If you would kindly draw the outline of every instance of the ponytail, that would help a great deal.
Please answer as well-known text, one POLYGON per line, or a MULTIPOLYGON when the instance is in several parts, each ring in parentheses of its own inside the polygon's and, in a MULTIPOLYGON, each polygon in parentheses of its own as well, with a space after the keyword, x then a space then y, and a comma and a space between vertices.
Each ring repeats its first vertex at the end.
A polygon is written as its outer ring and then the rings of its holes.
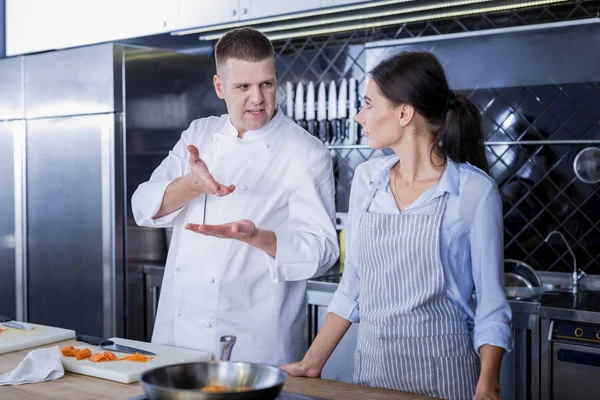
POLYGON ((466 95, 449 90, 445 123, 441 127, 438 132, 436 141, 437 145, 433 148, 439 155, 448 157, 456 162, 463 163, 467 162, 484 171, 489 175, 489 167, 485 153, 483 126, 481 115, 478 109, 466 95))

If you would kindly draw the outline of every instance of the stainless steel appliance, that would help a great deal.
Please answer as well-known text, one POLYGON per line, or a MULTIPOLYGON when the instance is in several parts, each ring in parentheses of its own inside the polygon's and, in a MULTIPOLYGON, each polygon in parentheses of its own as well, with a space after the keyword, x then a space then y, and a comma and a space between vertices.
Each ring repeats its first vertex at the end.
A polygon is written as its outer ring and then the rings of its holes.
MULTIPOLYGON (((108 337, 126 335, 126 264, 141 259, 145 262, 163 263, 166 257, 165 233, 133 228, 129 207, 131 195, 139 183, 147 180, 153 170, 167 154, 193 119, 220 111, 218 106, 209 110, 211 95, 216 99, 213 88, 199 86, 214 69, 211 57, 199 57, 161 50, 140 48, 110 43, 101 45, 0 60, 0 88, 4 92, 0 104, 0 167, 4 173, 0 179, 2 207, 0 232, 0 313, 19 320, 74 329, 79 333, 108 337), (199 98, 206 99, 202 108, 197 107, 199 98), (128 254, 128 238, 131 242, 131 254, 128 254)), ((144 295, 144 286, 134 288, 138 297, 144 295)))
POLYGON ((600 392, 600 328, 600 292, 585 292, 576 294, 567 293, 556 295, 555 301, 549 301, 540 307, 542 344, 541 351, 541 390, 540 398, 549 400, 568 399, 597 399, 600 392))
POLYGON ((551 364, 552 399, 560 399, 575 398, 579 399, 592 398, 600 394, 600 380, 592 377, 597 377, 600 372, 600 325, 594 325, 559 321, 555 321, 551 330, 552 352, 551 364))

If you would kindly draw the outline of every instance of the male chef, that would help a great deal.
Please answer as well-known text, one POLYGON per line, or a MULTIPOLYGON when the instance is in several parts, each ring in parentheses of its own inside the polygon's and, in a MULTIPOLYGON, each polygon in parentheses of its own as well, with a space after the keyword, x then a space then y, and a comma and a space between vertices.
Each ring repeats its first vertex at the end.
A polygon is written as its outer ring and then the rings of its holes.
POLYGON ((237 336, 230 359, 278 365, 300 360, 306 350, 304 335, 307 279, 321 274, 333 265, 339 255, 335 226, 334 185, 331 156, 321 142, 298 126, 278 109, 276 102, 276 82, 273 46, 265 35, 251 28, 239 28, 226 33, 215 46, 216 72, 213 81, 217 96, 225 101, 229 114, 194 120, 148 181, 138 187, 132 198, 132 210, 137 223, 141 226, 174 228, 168 255, 152 342, 207 351, 217 355, 219 339, 225 335, 237 336))

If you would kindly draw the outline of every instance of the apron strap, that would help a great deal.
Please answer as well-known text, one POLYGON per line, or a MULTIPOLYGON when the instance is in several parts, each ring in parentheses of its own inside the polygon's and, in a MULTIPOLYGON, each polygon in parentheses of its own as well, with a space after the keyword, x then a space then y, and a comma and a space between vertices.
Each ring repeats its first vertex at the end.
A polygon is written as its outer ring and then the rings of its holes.
POLYGON ((448 197, 448 193, 446 191, 441 197, 438 203, 435 214, 438 215, 443 214, 444 212, 448 197))

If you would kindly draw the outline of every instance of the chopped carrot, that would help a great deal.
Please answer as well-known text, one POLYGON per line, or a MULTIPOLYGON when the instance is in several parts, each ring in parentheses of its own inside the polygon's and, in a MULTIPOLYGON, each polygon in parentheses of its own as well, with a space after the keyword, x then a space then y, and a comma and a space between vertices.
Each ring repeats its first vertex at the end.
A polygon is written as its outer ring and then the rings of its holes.
POLYGON ((108 351, 104 351, 103 353, 98 353, 92 354, 90 348, 79 349, 72 346, 68 346, 60 350, 64 356, 71 356, 76 357, 77 360, 82 360, 88 358, 93 362, 101 362, 112 361, 125 360, 137 362, 146 362, 152 359, 154 357, 148 357, 138 353, 125 357, 119 358, 113 353, 108 351))
POLYGON ((153 357, 149 357, 141 354, 140 353, 136 353, 130 356, 126 356, 118 359, 120 360, 124 360, 138 362, 146 362, 152 359, 153 359, 153 357))
POLYGON ((95 353, 89 357, 90 361, 95 362, 100 362, 109 361, 109 359, 102 353, 95 353))
POLYGON ((68 346, 61 349, 61 353, 65 356, 71 356, 71 350, 75 347, 71 346, 68 346))
POLYGON ((65 356, 77 357, 78 354, 81 350, 72 346, 68 346, 60 350, 64 357, 65 356))
POLYGON ((81 360, 90 357, 92 354, 89 348, 84 348, 77 353, 76 358, 77 360, 81 360))
POLYGON ((74 357, 76 357, 81 350, 78 348, 72 348, 70 351, 70 355, 74 357))

